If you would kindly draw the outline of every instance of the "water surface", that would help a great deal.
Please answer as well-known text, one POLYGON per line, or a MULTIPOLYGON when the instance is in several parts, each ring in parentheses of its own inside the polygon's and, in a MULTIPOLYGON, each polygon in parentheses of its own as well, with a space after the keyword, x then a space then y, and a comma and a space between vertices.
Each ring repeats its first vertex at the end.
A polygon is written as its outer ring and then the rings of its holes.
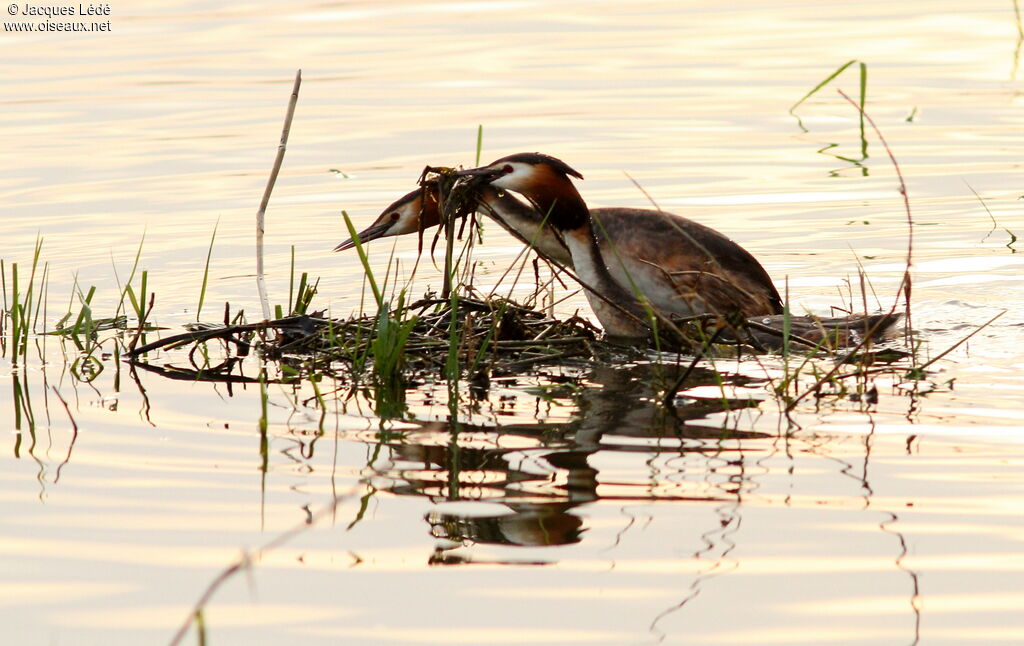
MULTIPOLYGON (((332 413, 321 419, 308 384, 271 384, 268 432, 261 438, 258 386, 173 380, 105 357, 103 373, 89 383, 68 372, 73 348, 40 336, 26 367, 0 360, 0 409, 8 431, 1 469, 0 611, 10 643, 127 644, 168 642, 208 584, 245 549, 255 560, 250 572, 230 579, 206 608, 207 643, 455 643, 904 644, 1024 641, 1022 449, 1024 274, 1019 164, 1024 147, 1018 33, 1012 3, 831 3, 523 2, 112 4, 110 34, 3 33, 4 93, 0 100, 1 256, 25 269, 38 233, 49 268, 48 325, 61 316, 75 284, 97 287, 96 310, 111 315, 143 235, 141 262, 157 295, 155 319, 173 329, 194 318, 210 235, 218 227, 203 319, 218 320, 225 300, 255 316, 253 218, 275 151, 292 76, 301 67, 304 79, 285 163, 268 212, 268 274, 273 301, 286 302, 293 245, 297 269, 321 277, 317 304, 342 317, 359 306, 362 270, 354 256, 330 252, 344 234, 341 208, 362 224, 411 187, 425 164, 473 164, 477 124, 483 124, 483 160, 534 149, 558 156, 585 174, 579 189, 592 206, 645 205, 628 172, 660 206, 716 227, 755 253, 798 308, 821 313, 860 295, 856 272, 862 264, 873 287, 871 307, 891 305, 907 255, 907 220, 892 164, 870 130, 864 159, 856 111, 833 90, 856 94, 860 83, 853 66, 800 109, 804 131, 787 111, 794 102, 850 58, 866 62, 868 110, 888 141, 906 180, 913 216, 913 309, 924 357, 937 355, 1001 311, 1002 317, 934 365, 925 383, 879 377, 877 403, 806 400, 788 420, 767 390, 784 367, 775 359, 716 363, 730 377, 721 386, 699 371, 673 413, 652 403, 666 376, 644 365, 547 368, 521 378, 495 379, 486 399, 465 403, 452 421, 443 384, 412 390, 402 419, 381 422, 369 400, 330 398, 332 413), (309 520, 310 527, 271 552, 258 548, 309 520)), ((495 281, 520 250, 493 225, 478 256, 482 284, 495 281)), ((439 286, 439 271, 422 262, 413 291, 439 286)), ((416 241, 403 239, 393 247, 407 272, 414 263, 416 241)), ((370 249, 380 269, 393 246, 382 241, 370 249)), ((151 362, 187 366, 183 353, 166 353, 151 362)), ((580 294, 559 309, 589 311, 580 294)))

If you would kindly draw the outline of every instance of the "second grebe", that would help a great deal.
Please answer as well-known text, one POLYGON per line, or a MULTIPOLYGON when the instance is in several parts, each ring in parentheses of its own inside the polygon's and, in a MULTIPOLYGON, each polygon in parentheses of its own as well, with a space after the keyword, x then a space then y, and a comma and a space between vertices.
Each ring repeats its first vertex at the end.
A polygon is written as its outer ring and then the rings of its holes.
MULTIPOLYGON (((538 153, 519 153, 461 173, 481 177, 494 187, 514 191, 524 196, 561 236, 572 257, 573 265, 587 291, 588 299, 603 327, 613 336, 635 337, 649 334, 646 324, 638 324, 637 314, 646 312, 644 300, 661 316, 690 316, 707 313, 748 318, 782 313, 782 301, 767 272, 749 252, 719 232, 676 215, 647 209, 613 209, 594 226, 592 215, 569 177, 583 177, 559 159, 538 153)), ((482 201, 496 211, 501 219, 506 205, 492 205, 485 194, 482 201)))

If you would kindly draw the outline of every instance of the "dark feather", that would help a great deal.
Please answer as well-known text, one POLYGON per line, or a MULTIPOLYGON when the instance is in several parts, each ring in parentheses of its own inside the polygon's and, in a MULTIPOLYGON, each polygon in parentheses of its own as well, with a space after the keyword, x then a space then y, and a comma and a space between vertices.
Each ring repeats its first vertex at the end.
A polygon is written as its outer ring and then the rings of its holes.
POLYGON ((518 153, 501 158, 491 163, 490 167, 503 162, 520 162, 533 165, 542 164, 546 164, 564 175, 584 179, 583 175, 561 160, 551 156, 536 152, 532 153, 518 153))

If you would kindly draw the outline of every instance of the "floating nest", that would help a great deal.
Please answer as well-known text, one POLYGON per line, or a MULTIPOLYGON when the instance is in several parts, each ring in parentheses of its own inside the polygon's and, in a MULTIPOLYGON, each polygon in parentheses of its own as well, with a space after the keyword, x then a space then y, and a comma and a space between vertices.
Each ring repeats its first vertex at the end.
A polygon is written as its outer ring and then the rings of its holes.
MULTIPOLYGON (((254 350, 267 360, 286 362, 296 359, 314 361, 320 370, 339 374, 346 368, 360 374, 372 363, 377 378, 397 378, 438 374, 447 377, 456 373, 472 380, 484 380, 490 375, 515 374, 539 365, 610 359, 614 355, 629 354, 641 358, 641 349, 616 345, 600 339, 601 330, 577 315, 563 320, 503 298, 484 300, 462 297, 444 299, 431 294, 408 305, 402 304, 375 315, 357 315, 342 319, 326 317, 324 312, 303 313, 258 323, 196 324, 188 331, 139 346, 125 353, 134 361, 154 351, 188 348, 191 354, 211 343, 223 343, 229 356, 236 359, 246 357, 254 350)), ((229 360, 217 366, 193 360, 193 365, 204 364, 200 378, 216 378, 215 373, 228 371, 235 365, 229 360)))

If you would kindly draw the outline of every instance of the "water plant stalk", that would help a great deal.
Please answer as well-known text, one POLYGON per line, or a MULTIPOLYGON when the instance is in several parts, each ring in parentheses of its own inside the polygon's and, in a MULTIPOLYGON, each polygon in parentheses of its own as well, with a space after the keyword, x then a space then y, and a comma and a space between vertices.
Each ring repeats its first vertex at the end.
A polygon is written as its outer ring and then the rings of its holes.
POLYGON ((257 286, 263 314, 265 319, 271 319, 269 300, 267 294, 264 269, 264 256, 263 241, 265 229, 265 215, 269 200, 283 161, 301 83, 301 70, 297 70, 287 111, 280 141, 275 159, 257 214, 256 250, 257 268, 257 286))

